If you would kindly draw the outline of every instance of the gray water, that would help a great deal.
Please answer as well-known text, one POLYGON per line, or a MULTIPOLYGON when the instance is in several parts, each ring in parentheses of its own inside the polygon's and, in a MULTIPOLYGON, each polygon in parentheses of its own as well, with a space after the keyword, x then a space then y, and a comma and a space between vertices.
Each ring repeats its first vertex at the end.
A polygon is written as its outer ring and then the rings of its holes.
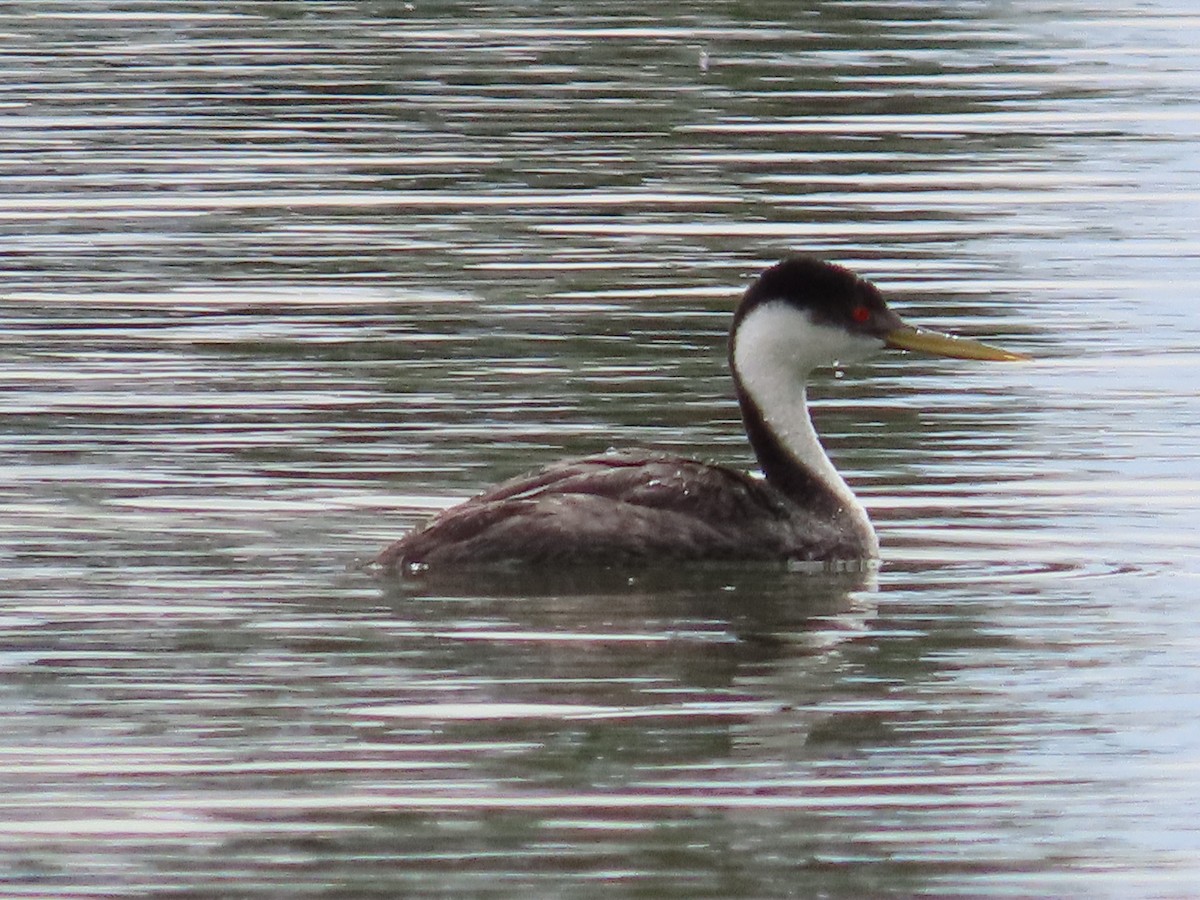
POLYGON ((0 8, 0 896, 1190 896, 1200 880, 1200 745, 1197 282, 1200 277, 1200 19, 1188 3, 814 3, 597 4, 30 2, 0 8), (566 455, 639 444, 752 467, 722 358, 729 311, 753 274, 791 249, 821 254, 872 277, 909 319, 1033 353, 1033 364, 1001 365, 890 355, 819 377, 812 390, 819 429, 878 524, 885 563, 875 576, 809 576, 733 567, 575 579, 568 573, 383 583, 350 567, 441 508, 493 482, 566 455))

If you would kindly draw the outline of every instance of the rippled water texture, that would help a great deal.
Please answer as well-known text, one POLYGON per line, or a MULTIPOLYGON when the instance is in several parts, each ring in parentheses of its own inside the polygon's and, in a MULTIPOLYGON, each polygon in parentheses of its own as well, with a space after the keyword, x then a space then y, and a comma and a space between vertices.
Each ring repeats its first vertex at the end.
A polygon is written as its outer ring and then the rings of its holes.
POLYGON ((1188 3, 815 3, 595 4, 28 2, 0 7, 0 717, 0 896, 381 896, 1189 896, 1200 881, 1200 670, 1196 284, 1200 283, 1200 19, 1188 3), (794 248, 844 262, 877 281, 908 318, 1033 353, 1034 364, 994 365, 890 355, 818 379, 812 390, 819 428, 879 526, 885 564, 875 576, 804 576, 753 568, 379 583, 350 567, 442 507, 490 483, 568 454, 639 444, 752 467, 724 366, 724 334, 735 299, 756 270, 794 248))

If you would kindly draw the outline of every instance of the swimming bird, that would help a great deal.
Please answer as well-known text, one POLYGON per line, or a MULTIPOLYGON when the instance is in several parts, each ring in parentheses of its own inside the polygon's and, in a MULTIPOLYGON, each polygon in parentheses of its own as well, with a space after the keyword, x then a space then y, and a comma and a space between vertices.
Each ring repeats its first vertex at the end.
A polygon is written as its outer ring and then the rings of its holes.
POLYGON ((843 267, 798 254, 765 269, 745 292, 733 316, 727 355, 746 433, 761 468, 761 476, 684 457, 641 450, 612 451, 563 461, 505 482, 442 513, 385 549, 374 561, 382 571, 406 573, 489 565, 563 566, 664 565, 685 561, 777 560, 795 562, 861 561, 878 556, 878 539, 866 511, 823 450, 806 405, 806 381, 817 367, 856 361, 887 347, 959 358, 1002 361, 1028 358, 1018 353, 908 325, 888 307, 876 286, 843 267))

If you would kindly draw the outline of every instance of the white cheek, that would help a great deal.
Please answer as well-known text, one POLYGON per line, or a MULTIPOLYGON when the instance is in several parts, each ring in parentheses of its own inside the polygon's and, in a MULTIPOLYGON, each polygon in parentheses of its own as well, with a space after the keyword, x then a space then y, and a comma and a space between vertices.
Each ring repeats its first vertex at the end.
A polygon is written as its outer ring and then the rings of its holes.
POLYGON ((883 342, 874 338, 852 334, 840 328, 813 322, 809 314, 782 302, 766 302, 750 312, 740 325, 735 341, 735 361, 743 377, 754 371, 765 376, 768 371, 776 377, 804 377, 816 367, 858 361, 883 348, 883 342))

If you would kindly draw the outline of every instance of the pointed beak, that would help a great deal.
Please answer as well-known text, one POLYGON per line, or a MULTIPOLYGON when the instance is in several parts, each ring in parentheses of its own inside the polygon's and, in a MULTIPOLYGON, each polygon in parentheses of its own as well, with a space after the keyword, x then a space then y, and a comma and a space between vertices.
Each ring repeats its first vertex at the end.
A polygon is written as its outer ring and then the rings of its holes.
POLYGON ((1006 350, 969 339, 961 338, 937 332, 920 329, 905 324, 884 335, 885 345, 891 348, 922 352, 938 356, 967 359, 994 361, 1022 361, 1032 359, 1027 355, 1006 350))

